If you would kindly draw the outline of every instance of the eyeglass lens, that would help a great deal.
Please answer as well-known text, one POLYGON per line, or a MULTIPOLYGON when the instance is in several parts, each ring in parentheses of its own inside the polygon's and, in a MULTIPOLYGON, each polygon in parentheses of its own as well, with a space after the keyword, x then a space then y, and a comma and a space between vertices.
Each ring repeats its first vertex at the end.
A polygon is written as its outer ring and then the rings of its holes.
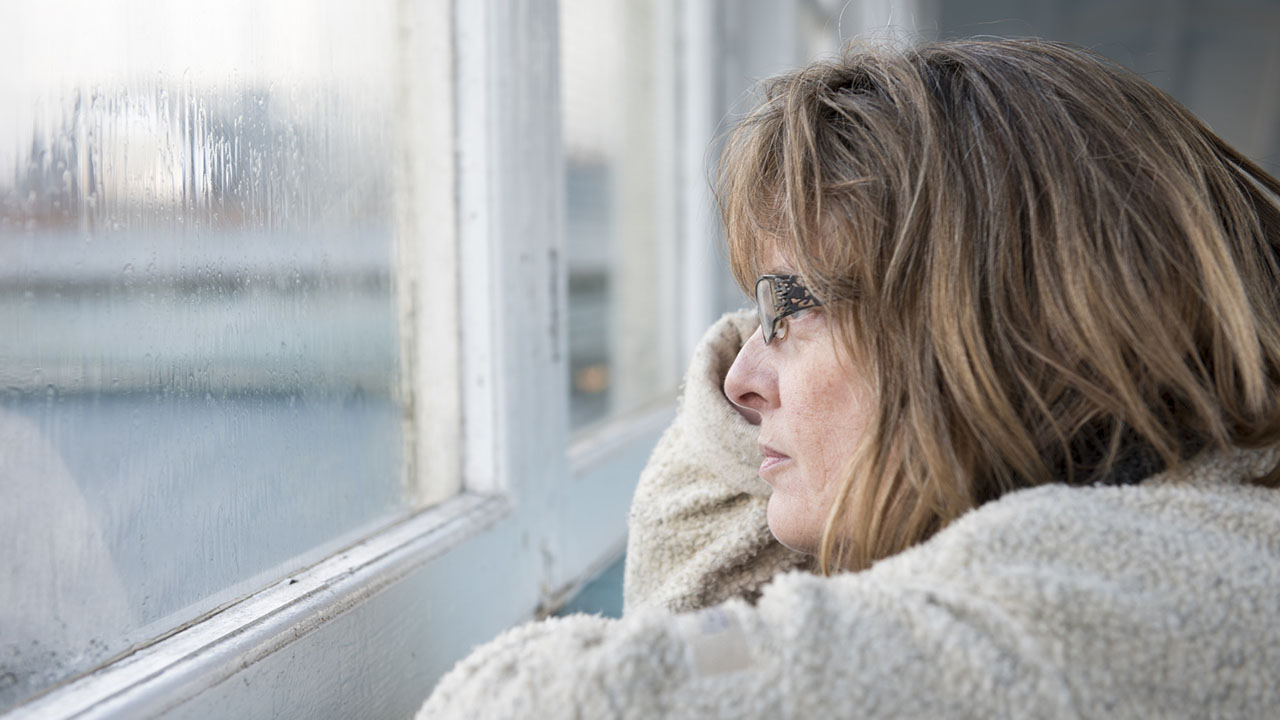
POLYGON ((763 339, 767 345, 773 340, 776 320, 776 310, 773 278, 767 277, 760 277, 757 281, 755 290, 757 308, 763 339))

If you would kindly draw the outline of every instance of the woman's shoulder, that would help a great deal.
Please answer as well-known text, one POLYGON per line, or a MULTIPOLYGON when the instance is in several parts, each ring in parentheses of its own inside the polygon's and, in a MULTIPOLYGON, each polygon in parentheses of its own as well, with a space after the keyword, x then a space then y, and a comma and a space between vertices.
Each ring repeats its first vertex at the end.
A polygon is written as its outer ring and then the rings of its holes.
MULTIPOLYGON (((947 679, 941 686, 951 698, 979 692, 983 683, 1018 688, 1070 715, 1144 716, 1176 714, 1188 707, 1226 709, 1232 701, 1252 709, 1243 716, 1280 707, 1280 691, 1223 699, 1223 688, 1234 683, 1273 683, 1280 637, 1280 606, 1274 600, 1280 582, 1280 492, 1240 481, 1259 464, 1233 455, 1193 462, 1176 474, 1129 486, 1047 486, 1013 493, 970 512, 922 544, 860 572, 826 578, 790 573, 766 589, 758 608, 821 655, 822 637, 857 638, 838 651, 858 659, 848 672, 866 672, 867 662, 889 668, 880 680, 892 686, 894 677, 922 677, 913 667, 924 664, 947 679)), ((1022 715, 1025 707, 998 705, 987 708, 997 714, 1022 715)))
POLYGON ((1138 484, 1085 486, 1049 485, 1014 492, 974 509, 924 543, 871 568, 872 575, 915 577, 944 570, 949 574, 996 572, 996 568, 1025 565, 1088 573, 1151 566, 1171 567, 1198 555, 1249 552, 1249 548, 1280 548, 1280 492, 1248 483, 1248 479, 1264 474, 1280 456, 1280 448, 1261 451, 1240 450, 1212 453, 1193 459, 1178 469, 1158 474, 1138 484))
POLYGON ((827 577, 793 571, 774 579, 754 606, 737 600, 685 616, 645 610, 616 621, 578 617, 510 631, 477 652, 446 677, 421 717, 804 717, 839 716, 853 709, 867 717, 934 716, 1179 716, 1193 707, 1207 715, 1273 716, 1280 707, 1280 685, 1273 674, 1280 657, 1280 492, 1240 483, 1246 468, 1236 459, 1189 464, 1180 477, 1157 477, 1129 487, 1045 487, 1014 493, 963 516, 928 541, 859 573, 827 577))

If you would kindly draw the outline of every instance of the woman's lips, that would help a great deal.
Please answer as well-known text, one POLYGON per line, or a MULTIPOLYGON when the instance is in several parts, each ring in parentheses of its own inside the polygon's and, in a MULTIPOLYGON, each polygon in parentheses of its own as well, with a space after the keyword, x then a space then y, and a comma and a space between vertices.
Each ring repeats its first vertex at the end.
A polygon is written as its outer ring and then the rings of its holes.
POLYGON ((767 445, 760 444, 759 448, 764 458, 761 464, 759 471, 762 476, 769 469, 787 460, 791 460, 789 456, 775 450, 767 445))

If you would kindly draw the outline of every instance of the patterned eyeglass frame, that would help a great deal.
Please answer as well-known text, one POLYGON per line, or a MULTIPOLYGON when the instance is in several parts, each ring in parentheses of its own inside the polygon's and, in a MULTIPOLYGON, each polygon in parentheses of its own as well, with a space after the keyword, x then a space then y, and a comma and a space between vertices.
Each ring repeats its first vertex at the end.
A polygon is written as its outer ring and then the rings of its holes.
POLYGON ((756 285, 757 311, 764 341, 767 346, 776 338, 786 337, 784 319, 797 312, 822 305, 800 282, 798 276, 768 274, 757 277, 756 285), (772 307, 773 315, 770 319, 763 304, 759 302, 762 282, 767 285, 773 300, 772 307))

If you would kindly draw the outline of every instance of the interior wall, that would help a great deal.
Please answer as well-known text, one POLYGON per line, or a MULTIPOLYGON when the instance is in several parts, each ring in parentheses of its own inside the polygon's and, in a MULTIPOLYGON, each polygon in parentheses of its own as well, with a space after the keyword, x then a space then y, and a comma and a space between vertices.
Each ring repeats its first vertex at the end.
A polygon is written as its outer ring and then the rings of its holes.
POLYGON ((954 38, 981 35, 1008 37, 1033 35, 1087 46, 1128 66, 1181 101, 1226 140, 1274 174, 1280 173, 1280 39, 1280 3, 1256 0, 1074 0, 930 0, 921 11, 920 29, 926 37, 954 38))

